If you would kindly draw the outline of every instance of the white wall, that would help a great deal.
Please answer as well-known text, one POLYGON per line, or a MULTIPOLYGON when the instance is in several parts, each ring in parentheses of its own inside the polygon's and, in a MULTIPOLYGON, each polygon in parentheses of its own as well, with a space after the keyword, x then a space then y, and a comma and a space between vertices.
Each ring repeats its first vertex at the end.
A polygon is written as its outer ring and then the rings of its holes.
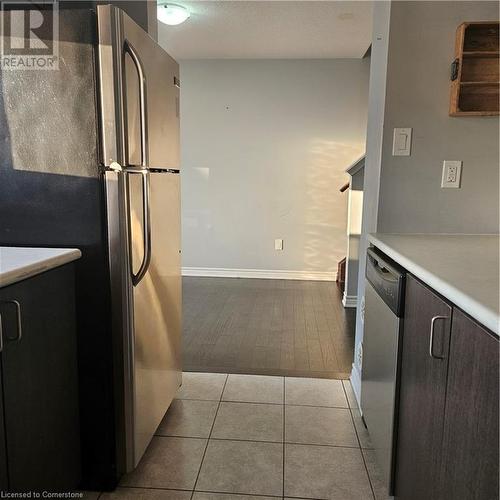
POLYGON ((363 196, 363 204, 362 227, 359 245, 358 285, 356 321, 355 348, 353 368, 351 376, 351 382, 357 398, 360 402, 361 386, 361 367, 359 354, 363 336, 363 300, 365 289, 365 279, 367 239, 367 234, 376 231, 377 223, 382 144, 386 91, 387 60, 388 56, 391 3, 384 1, 378 1, 374 3, 373 20, 373 32, 371 58, 371 67, 369 83, 369 100, 363 196))
POLYGON ((285 270, 317 277, 334 276, 337 264, 346 254, 346 195, 338 192, 347 179, 344 169, 364 152, 365 145, 369 60, 205 60, 181 62, 182 211, 183 221, 183 264, 184 268, 285 270), (274 250, 274 238, 284 238, 284 249, 281 253, 274 250))

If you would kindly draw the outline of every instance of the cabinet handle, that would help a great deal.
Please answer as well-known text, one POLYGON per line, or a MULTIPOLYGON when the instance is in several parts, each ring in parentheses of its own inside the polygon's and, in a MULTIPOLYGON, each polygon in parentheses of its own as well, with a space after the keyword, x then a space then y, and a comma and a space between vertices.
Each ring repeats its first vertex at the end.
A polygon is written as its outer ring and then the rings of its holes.
POLYGON ((429 347, 429 354, 431 358, 442 360, 444 359, 444 356, 438 356, 433 353, 434 334, 434 330, 435 324, 437 320, 445 320, 449 318, 446 316, 441 316, 437 315, 439 316, 434 316, 431 320, 430 334, 429 347))
POLYGON ((3 334, 2 317, 0 313, 0 352, 4 351, 3 350, 3 334))
POLYGON ((8 304, 14 304, 16 308, 17 333, 17 336, 14 338, 7 338, 8 341, 17 341, 19 342, 22 338, 22 316, 21 307, 20 303, 16 300, 11 299, 13 300, 6 300, 1 302, 1 303, 8 304))

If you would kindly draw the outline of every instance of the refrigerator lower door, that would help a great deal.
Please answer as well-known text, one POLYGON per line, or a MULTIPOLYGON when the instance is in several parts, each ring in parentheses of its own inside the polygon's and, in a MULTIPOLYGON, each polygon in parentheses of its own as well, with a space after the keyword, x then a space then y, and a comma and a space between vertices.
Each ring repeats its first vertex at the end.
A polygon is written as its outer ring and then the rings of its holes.
MULTIPOLYGON (((132 359, 133 395, 133 460, 126 461, 135 468, 146 449, 181 383, 182 368, 181 363, 181 302, 180 241, 180 183, 178 174, 158 171, 150 174, 150 198, 151 260, 147 271, 139 283, 132 287, 132 321, 133 355, 132 359)), ((144 258, 143 180, 141 173, 127 173, 131 264, 133 274, 137 272, 144 258)))

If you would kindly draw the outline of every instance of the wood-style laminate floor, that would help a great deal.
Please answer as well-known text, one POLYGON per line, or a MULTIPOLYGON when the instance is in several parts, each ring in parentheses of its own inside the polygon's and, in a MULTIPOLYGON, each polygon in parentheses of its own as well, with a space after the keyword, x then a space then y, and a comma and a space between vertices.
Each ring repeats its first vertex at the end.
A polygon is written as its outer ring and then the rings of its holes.
POLYGON ((183 277, 183 369, 187 371, 273 375, 326 378, 348 378, 353 360, 355 309, 344 309, 341 303, 341 293, 334 282, 326 282, 256 279, 183 277))

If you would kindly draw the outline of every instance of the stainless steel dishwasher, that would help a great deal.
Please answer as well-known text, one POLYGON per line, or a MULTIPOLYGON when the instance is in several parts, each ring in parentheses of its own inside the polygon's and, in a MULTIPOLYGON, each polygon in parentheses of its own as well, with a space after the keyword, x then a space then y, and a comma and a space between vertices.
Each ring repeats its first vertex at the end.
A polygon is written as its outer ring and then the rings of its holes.
POLYGON ((398 398, 398 363, 404 304, 405 270, 376 248, 368 248, 367 253, 363 349, 361 403, 362 415, 376 453, 377 460, 389 495, 393 495, 394 458, 397 424, 396 402, 398 398))

